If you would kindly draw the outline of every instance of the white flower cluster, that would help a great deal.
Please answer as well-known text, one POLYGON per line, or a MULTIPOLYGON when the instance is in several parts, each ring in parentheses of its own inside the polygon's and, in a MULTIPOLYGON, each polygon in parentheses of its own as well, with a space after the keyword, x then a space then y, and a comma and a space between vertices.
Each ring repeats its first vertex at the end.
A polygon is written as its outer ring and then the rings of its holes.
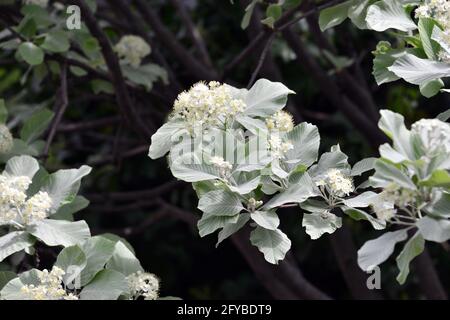
POLYGON ((133 35, 127 35, 122 37, 118 43, 116 44, 114 48, 120 58, 123 58, 125 62, 129 64, 134 67, 138 67, 141 63, 142 59, 149 55, 151 52, 151 47, 141 37, 133 35))
POLYGON ((450 124, 436 119, 421 119, 413 124, 411 127, 411 132, 419 136, 428 155, 432 156, 436 153, 442 151, 446 153, 450 153, 450 124))
POLYGON ((355 190, 351 179, 343 174, 341 170, 333 168, 328 170, 323 180, 320 180, 315 184, 319 187, 326 186, 333 195, 340 196, 348 195, 355 190))
MULTIPOLYGON (((416 9, 415 14, 417 18, 432 18, 440 24, 443 29, 443 40, 450 48, 450 0, 431 0, 427 1, 416 9)), ((444 62, 450 63, 450 52, 443 50, 438 54, 438 59, 444 62)))
POLYGON ((24 285, 21 289, 22 293, 27 296, 28 300, 78 300, 77 296, 71 293, 67 293, 62 284, 62 280, 65 273, 61 268, 57 267, 53 267, 50 273, 48 270, 38 271, 38 276, 40 283, 39 285, 24 285))
POLYGON ((23 0, 23 3, 27 5, 31 5, 29 4, 36 5, 42 7, 47 7, 49 0, 23 0))
POLYGON ((160 282, 158 278, 153 274, 139 271, 132 274, 127 277, 129 287, 131 296, 135 299, 141 296, 146 300, 156 300, 159 296, 159 292, 160 282))
POLYGON ((23 226, 29 224, 37 220, 41 220, 46 218, 52 205, 52 201, 48 194, 48 193, 40 191, 30 198, 27 199, 26 191, 31 183, 31 181, 27 176, 13 177, 6 176, 2 174, 0 177, 0 225, 7 224, 23 226))
POLYGON ((4 153, 8 153, 12 149, 13 145, 13 138, 10 131, 5 125, 1 124, 0 125, 0 154, 4 153))
POLYGON ((393 218, 397 212, 395 206, 405 209, 409 206, 415 205, 414 204, 417 194, 414 190, 403 188, 394 183, 392 183, 385 188, 376 198, 372 206, 373 210, 379 219, 387 221, 393 218))
POLYGON ((202 127, 217 126, 241 112, 245 109, 246 105, 242 100, 233 98, 230 87, 215 81, 207 83, 200 82, 193 85, 189 91, 185 91, 179 94, 174 104, 172 117, 176 118, 180 118, 186 122, 187 129, 191 131, 196 127, 202 127))
POLYGON ((283 111, 279 111, 267 119, 266 120, 266 124, 268 129, 271 130, 275 130, 287 132, 291 131, 294 127, 294 124, 292 115, 287 112, 283 111))
POLYGON ((223 159, 222 157, 218 156, 214 156, 210 158, 210 163, 219 170, 219 173, 222 178, 226 178, 228 176, 232 169, 232 165, 228 162, 223 159))
POLYGON ((282 140, 279 135, 273 134, 275 135, 271 135, 271 136, 268 142, 269 142, 268 148, 273 156, 276 158, 283 158, 289 150, 291 150, 294 148, 291 142, 287 141, 282 141, 282 140))

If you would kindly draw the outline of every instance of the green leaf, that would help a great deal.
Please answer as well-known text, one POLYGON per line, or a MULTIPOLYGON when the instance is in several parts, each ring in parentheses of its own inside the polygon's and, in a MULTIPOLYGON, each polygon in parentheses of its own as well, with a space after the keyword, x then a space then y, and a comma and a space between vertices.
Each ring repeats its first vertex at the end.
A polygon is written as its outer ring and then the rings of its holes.
POLYGON ((13 279, 17 277, 17 276, 14 272, 8 271, 1 271, 0 274, 0 290, 2 290, 7 283, 13 279))
POLYGON ((358 176, 366 172, 374 169, 376 158, 372 157, 368 158, 363 159, 355 164, 352 169, 350 175, 353 176, 358 176))
POLYGON ((437 187, 450 188, 450 175, 448 171, 447 170, 439 169, 441 170, 436 170, 426 179, 419 182, 419 185, 422 186, 433 187, 437 187))
POLYGON ((37 161, 33 158, 29 156, 24 155, 22 156, 16 156, 8 160, 3 175, 10 177, 16 177, 25 176, 33 180, 34 175, 39 171, 39 165, 37 161))
POLYGON ((379 187, 383 188, 389 186, 393 182, 402 187, 413 190, 416 190, 417 188, 413 181, 403 172, 394 165, 382 160, 377 160, 375 164, 375 168, 376 172, 373 176, 368 179, 373 187, 379 187))
POLYGON ((15 253, 25 249, 33 245, 36 240, 27 232, 19 231, 15 231, 7 234, 1 237, 0 238, 0 262, 4 260, 7 257, 15 253))
POLYGON ((355 25, 360 29, 366 29, 368 28, 366 20, 367 14, 368 9, 370 5, 376 2, 376 0, 354 0, 352 5, 349 9, 348 12, 348 16, 355 25))
POLYGON ((324 31, 340 24, 347 19, 349 10, 352 5, 353 5, 354 1, 346 1, 339 4, 325 9, 320 12, 319 20, 319 24, 321 31, 324 31))
POLYGON ((255 7, 258 2, 261 2, 261 0, 252 0, 247 7, 246 7, 244 16, 241 23, 241 27, 242 29, 246 29, 248 26, 250 22, 255 7))
POLYGON ((402 115, 393 112, 389 110, 380 110, 381 117, 378 123, 379 128, 390 138, 392 139, 395 150, 399 152, 408 159, 414 160, 414 153, 412 149, 411 136, 410 132, 406 128, 404 122, 404 118, 402 115))
POLYGON ((72 221, 73 219, 73 214, 78 212, 84 209, 89 205, 89 201, 85 198, 82 196, 76 196, 73 201, 62 206, 57 210, 55 214, 51 215, 51 218, 57 220, 65 220, 72 221))
POLYGON ((165 69, 160 66, 156 64, 149 63, 149 64, 142 65, 137 68, 129 65, 123 65, 121 66, 124 76, 129 80, 138 85, 141 85, 145 87, 148 92, 153 88, 153 84, 161 79, 166 85, 168 82, 168 75, 165 69))
POLYGON ((280 220, 277 214, 273 211, 256 211, 251 213, 250 214, 250 215, 253 221, 254 221, 260 226, 266 229, 271 230, 276 230, 280 224, 280 220))
POLYGON ((231 192, 224 190, 216 190, 207 193, 200 198, 198 206, 198 209, 202 210, 203 212, 211 215, 222 216, 233 216, 241 212, 244 208, 241 203, 239 196, 231 192))
POLYGON ((293 144, 293 149, 288 151, 286 155, 287 163, 288 161, 291 170, 299 165, 303 165, 306 167, 308 167, 316 161, 318 156, 320 141, 320 137, 318 129, 315 125, 310 124, 306 122, 304 122, 294 127, 291 131, 287 133, 286 138, 289 141, 293 144))
POLYGON ((5 124, 8 116, 8 111, 6 107, 4 99, 0 99, 0 124, 5 124))
POLYGON ((235 223, 231 223, 224 226, 222 230, 218 233, 218 241, 216 245, 216 247, 224 240, 241 229, 250 220, 250 216, 246 213, 241 213, 243 214, 240 214, 238 219, 235 223))
POLYGON ((423 252, 425 245, 424 239, 418 231, 405 245, 403 249, 396 259, 398 267, 400 271, 397 277, 397 281, 401 284, 404 284, 409 273, 409 265, 412 260, 423 252))
MULTIPOLYGON (((397 80, 401 78, 393 72, 388 69, 395 63, 395 61, 399 58, 403 56, 408 52, 404 49, 392 49, 389 47, 388 49, 381 52, 375 51, 374 54, 375 56, 373 62, 373 71, 372 73, 378 85, 379 85, 397 80)), ((382 44, 386 42, 381 42, 382 44)))
POLYGON ((375 267, 387 260, 394 250, 396 244, 407 239, 407 231, 404 229, 396 231, 383 233, 383 235, 376 239, 367 241, 358 251, 358 264, 362 270, 366 271, 370 271, 375 267))
POLYGON ((371 191, 367 191, 363 193, 356 196, 352 198, 344 199, 343 202, 346 206, 354 208, 355 207, 359 208, 360 207, 367 207, 372 204, 374 203, 374 198, 378 196, 377 194, 371 191))
POLYGON ((66 286, 72 284, 75 280, 75 286, 78 289, 76 281, 76 278, 79 277, 82 271, 86 267, 87 261, 86 256, 81 248, 77 245, 73 246, 67 247, 60 252, 54 265, 62 269, 66 272, 63 277, 63 281, 66 286))
POLYGON ((176 141, 179 132, 182 131, 185 125, 184 122, 178 121, 169 121, 159 128, 156 133, 152 135, 151 139, 151 143, 149 151, 149 157, 153 159, 159 158, 163 156, 168 152, 169 152, 172 146, 176 141))
POLYGON ((26 143, 30 143, 38 138, 42 134, 47 130, 48 126, 51 122, 54 116, 53 112, 47 109, 42 109, 32 114, 32 116, 25 121, 22 128, 20 132, 20 136, 26 143))
POLYGON ((314 188, 314 184, 310 177, 308 173, 304 173, 300 179, 299 182, 290 186, 284 191, 276 195, 263 206, 262 210, 268 210, 282 205, 288 203, 302 203, 307 199, 316 195, 314 188))
POLYGON ((239 214, 232 216, 219 216, 209 215, 205 214, 198 222, 197 227, 198 225, 199 233, 200 237, 203 237, 214 232, 219 229, 224 227, 230 224, 234 224, 238 222, 239 218, 239 214))
POLYGON ((70 44, 68 36, 66 32, 62 30, 53 30, 46 34, 43 44, 40 47, 51 52, 58 53, 60 53, 68 51, 70 47, 70 44))
POLYGON ((177 158, 173 161, 170 167, 172 174, 177 178, 183 180, 187 182, 196 182, 200 181, 209 180, 220 179, 220 175, 218 169, 211 165, 196 163, 193 154, 183 154, 177 158))
POLYGON ((104 268, 106 264, 111 258, 115 250, 116 241, 112 241, 104 237, 100 236, 96 236, 86 240, 80 246, 85 254, 87 261, 86 267, 83 270, 81 274, 81 285, 83 286, 90 282, 98 272, 104 268))
POLYGON ((430 202, 425 208, 424 206, 424 210, 434 216, 448 218, 450 218, 450 193, 446 192, 438 192, 433 198, 432 202, 430 202))
POLYGON ((135 273, 139 271, 144 271, 139 261, 135 256, 133 252, 123 243, 121 241, 117 241, 115 245, 114 251, 112 256, 110 260, 108 261, 107 266, 108 269, 111 269, 119 272, 126 276, 135 273))
POLYGON ((443 112, 439 114, 436 118, 444 122, 448 120, 450 117, 450 109, 448 110, 443 112))
POLYGON ((325 174, 328 170, 333 168, 345 171, 349 171, 350 167, 348 163, 348 159, 347 155, 342 152, 339 148, 332 148, 331 152, 326 152, 322 154, 317 164, 311 167, 308 172, 312 178, 316 178, 325 174))
POLYGON ((90 83, 92 89, 95 94, 103 93, 110 94, 114 94, 114 89, 113 85, 109 82, 104 80, 98 79, 93 79, 95 80, 91 80, 90 83))
POLYGON ((46 183, 42 189, 48 193, 52 200, 52 204, 51 213, 56 212, 61 206, 73 201, 79 189, 81 179, 87 175, 91 172, 91 167, 84 165, 78 169, 74 169, 60 170, 54 173, 49 176, 46 183))
POLYGON ((440 50, 440 47, 438 43, 432 39, 433 29, 437 25, 435 20, 431 18, 420 18, 418 24, 419 33, 423 48, 428 58, 433 60, 437 60, 437 55, 440 50))
POLYGON ((117 300, 119 296, 128 291, 128 283, 124 275, 116 271, 112 270, 103 270, 98 273, 91 282, 84 287, 80 294, 80 300, 117 300))
POLYGON ((415 223, 424 239, 430 241, 441 243, 447 241, 450 237, 450 221, 445 219, 437 219, 427 216, 425 216, 415 223))
POLYGON ((306 228, 306 233, 314 240, 319 238, 325 233, 333 234, 335 231, 342 226, 342 218, 339 217, 329 212, 325 211, 323 212, 316 212, 309 214, 305 213, 303 217, 302 226, 306 228))
POLYGON ((267 117, 282 109, 286 104, 288 94, 293 94, 294 92, 281 83, 277 82, 272 82, 266 79, 259 79, 251 88, 245 98, 247 106, 243 113, 244 115, 254 117, 267 117))
POLYGON ((371 224, 375 230, 381 230, 386 228, 386 222, 382 220, 380 220, 365 212, 359 209, 344 206, 342 209, 344 213, 356 221, 365 220, 371 223, 371 224))
POLYGON ((90 231, 86 221, 79 221, 75 222, 59 220, 44 219, 44 220, 34 222, 33 224, 29 225, 28 230, 31 234, 38 238, 49 246, 57 246, 61 245, 66 247, 75 245, 90 237, 90 231))
POLYGON ((259 251, 263 253, 264 257, 269 263, 276 264, 281 260, 283 260, 287 252, 291 246, 291 242, 287 236, 279 229, 275 230, 269 230, 258 226, 251 232, 250 237, 251 243, 258 248, 259 251))
POLYGON ((387 68, 398 76, 402 78, 406 81, 413 84, 419 85, 424 84, 430 81, 445 77, 450 77, 450 65, 446 63, 442 62, 419 58, 412 54, 406 54, 396 60, 394 64, 390 67, 387 68))
POLYGON ((44 59, 44 51, 33 43, 31 42, 25 42, 21 44, 20 44, 18 48, 18 52, 20 56, 24 59, 24 61, 33 66, 43 63, 44 59))
POLYGON ((440 92, 440 91, 444 86, 444 82, 440 79, 436 79, 425 83, 420 84, 419 88, 422 95, 427 98, 430 98, 434 96, 440 92))
POLYGON ((416 25, 413 21, 401 2, 397 0, 383 0, 375 3, 368 8, 367 12, 366 21, 369 28, 376 31, 384 31, 388 29, 395 29, 406 32, 411 31, 417 29, 416 25))

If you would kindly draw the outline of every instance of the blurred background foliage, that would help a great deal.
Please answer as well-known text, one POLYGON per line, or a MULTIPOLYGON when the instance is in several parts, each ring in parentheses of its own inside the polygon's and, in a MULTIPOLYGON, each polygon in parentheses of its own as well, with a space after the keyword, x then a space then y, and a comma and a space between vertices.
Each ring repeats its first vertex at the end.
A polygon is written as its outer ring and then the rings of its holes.
MULTIPOLYGON (((149 140, 142 139, 121 120, 111 84, 90 74, 76 76, 72 70, 68 78, 68 106, 51 147, 46 165, 50 172, 63 167, 76 167, 86 163, 94 167, 93 173, 84 182, 82 192, 92 203, 77 216, 87 220, 94 234, 109 232, 125 237, 133 246, 144 267, 162 278, 162 296, 168 295, 191 299, 269 299, 273 297, 265 288, 232 242, 228 239, 216 250, 214 235, 201 240, 195 228, 173 214, 165 214, 165 209, 153 201, 158 196, 165 204, 184 210, 181 214, 198 215, 197 198, 189 185, 174 182, 165 160, 151 161, 147 156, 149 140), (164 192, 154 195, 150 192, 140 197, 138 192, 163 186, 171 182, 164 192)), ((317 13, 291 26, 292 30, 329 79, 352 99, 352 92, 339 75, 345 69, 369 92, 377 107, 390 109, 404 115, 407 123, 423 118, 433 118, 450 104, 449 94, 443 94, 427 99, 421 96, 417 87, 401 82, 377 86, 372 76, 372 52, 379 40, 396 40, 391 34, 357 30, 349 21, 319 36, 310 30, 317 22, 317 13), (336 56, 345 62, 343 69, 332 66, 320 42, 326 40, 336 56)), ((353 162, 377 153, 372 143, 326 95, 328 88, 316 80, 280 32, 272 40, 268 58, 271 63, 262 67, 258 76, 282 82, 298 94, 290 99, 296 121, 308 121, 318 126, 321 134, 321 152, 338 142, 353 162)), ((213 66, 206 66, 207 70, 216 70, 220 73, 255 37, 259 30, 267 28, 260 23, 269 1, 257 5, 249 27, 243 31, 241 24, 247 1, 209 0, 180 0, 202 38, 207 49, 213 66)), ((28 117, 35 108, 42 106, 52 109, 60 80, 56 60, 47 59, 38 67, 31 67, 15 58, 12 52, 3 48, 0 52, 0 97, 4 98, 11 117, 28 117)), ((332 297, 341 299, 352 298, 330 244, 330 235, 311 241, 302 230, 300 216, 296 209, 285 209, 281 216, 283 229, 293 241, 292 253, 304 275, 309 281, 332 297)), ((143 20, 146 33, 152 41, 152 51, 162 57, 167 64, 162 67, 176 78, 178 85, 157 80, 150 91, 134 86, 130 94, 143 122, 153 131, 162 124, 179 89, 186 89, 200 79, 161 41, 152 25, 143 20)), ((198 60, 198 53, 189 36, 189 31, 173 1, 161 0, 144 1, 157 15, 160 21, 183 47, 198 60)), ((106 33, 113 44, 123 35, 136 33, 130 19, 120 13, 119 1, 97 1, 96 20, 106 33)), ((389 299, 423 298, 415 272, 404 286, 399 286, 395 280, 397 270, 394 260, 382 266, 382 295, 389 299)), ((262 53, 258 50, 233 68, 224 81, 239 87, 246 87, 262 53)), ((445 288, 450 286, 448 270, 450 263, 449 255, 436 244, 429 248, 445 288)), ((369 225, 346 219, 357 247, 377 234, 369 225)), ((19 16, 20 4, 13 2, 0 9, 3 28, 19 16)), ((43 265, 52 263, 53 255, 41 257, 43 265)), ((356 101, 357 108, 364 110, 369 107, 356 101)), ((153 54, 147 61, 160 64, 153 54)), ((312 6, 323 2, 309 1, 312 6)))

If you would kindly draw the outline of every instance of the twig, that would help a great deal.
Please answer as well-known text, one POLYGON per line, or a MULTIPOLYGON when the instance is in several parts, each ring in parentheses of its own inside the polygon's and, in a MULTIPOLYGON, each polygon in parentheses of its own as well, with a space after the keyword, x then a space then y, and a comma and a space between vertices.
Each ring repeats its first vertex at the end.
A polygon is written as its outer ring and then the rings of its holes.
POLYGON ((60 123, 68 105, 67 79, 67 63, 62 63, 60 70, 60 86, 56 97, 55 106, 56 113, 51 125, 49 133, 46 142, 43 153, 43 157, 47 158, 49 153, 50 146, 55 136, 59 123, 60 123))
POLYGON ((252 86, 255 81, 266 58, 268 52, 272 43, 273 39, 275 35, 273 32, 268 39, 265 45, 260 57, 257 65, 253 73, 247 86, 247 90, 248 89, 252 86))

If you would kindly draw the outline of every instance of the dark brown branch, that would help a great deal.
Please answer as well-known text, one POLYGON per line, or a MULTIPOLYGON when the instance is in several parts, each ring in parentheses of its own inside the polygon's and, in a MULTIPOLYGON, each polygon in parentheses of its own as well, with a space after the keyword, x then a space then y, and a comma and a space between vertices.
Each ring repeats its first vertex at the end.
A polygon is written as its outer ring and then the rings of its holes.
POLYGON ((93 36, 95 36, 99 42, 104 57, 112 78, 112 83, 114 87, 118 104, 121 112, 128 126, 135 130, 143 139, 149 139, 151 135, 150 131, 142 122, 139 116, 137 115, 132 103, 117 57, 113 51, 106 35, 97 23, 96 19, 88 6, 84 0, 76 0, 71 1, 81 8, 84 21, 93 36))
POLYGON ((360 111, 358 107, 351 102, 349 98, 342 94, 338 87, 304 47, 300 37, 291 30, 288 29, 283 32, 283 35, 294 52, 296 53, 298 61, 313 78, 320 87, 323 93, 334 105, 337 109, 342 111, 344 114, 351 122, 367 139, 370 144, 375 148, 386 141, 386 138, 376 126, 374 122, 368 118, 365 114, 360 111))
POLYGON ((258 61, 258 63, 254 71, 253 72, 247 87, 248 90, 254 83, 262 67, 270 48, 275 34, 271 34, 266 43, 264 47, 260 57, 258 61))
POLYGON ((417 274, 419 280, 419 284, 423 292, 427 299, 434 300, 447 300, 448 298, 447 294, 443 287, 435 268, 434 269, 434 264, 429 254, 427 249, 425 248, 424 252, 413 260, 412 264, 417 274))
POLYGON ((171 0, 172 3, 176 8, 180 15, 180 17, 186 27, 188 34, 196 48, 204 63, 206 65, 211 68, 213 65, 211 60, 205 43, 200 33, 193 22, 189 14, 183 1, 177 0, 171 0))
POLYGON ((192 76, 199 80, 213 80, 217 79, 216 73, 212 70, 207 68, 193 57, 177 40, 176 38, 169 29, 165 27, 161 20, 148 3, 142 0, 133 0, 136 6, 146 22, 151 26, 160 42, 170 50, 179 61, 184 65, 186 69, 190 71, 192 76))
POLYGON ((47 157, 49 153, 50 146, 55 136, 58 126, 61 121, 66 110, 68 105, 67 79, 67 63, 62 63, 60 70, 60 86, 56 95, 55 108, 56 113, 51 125, 49 132, 43 152, 43 157, 47 157))

